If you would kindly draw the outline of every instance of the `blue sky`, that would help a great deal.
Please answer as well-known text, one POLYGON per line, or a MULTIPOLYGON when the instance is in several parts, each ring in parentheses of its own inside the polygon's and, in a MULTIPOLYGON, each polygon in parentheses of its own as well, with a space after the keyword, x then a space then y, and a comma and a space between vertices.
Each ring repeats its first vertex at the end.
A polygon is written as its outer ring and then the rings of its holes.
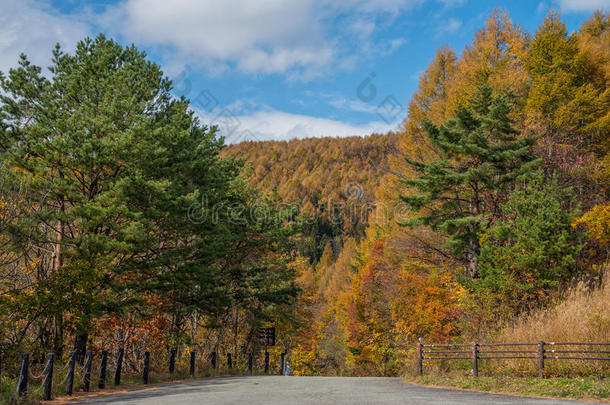
POLYGON ((246 139, 287 139, 296 137, 361 135, 395 129, 405 117, 410 96, 417 87, 418 77, 440 46, 449 45, 459 53, 496 7, 504 8, 517 23, 533 33, 550 7, 560 9, 569 30, 576 30, 595 8, 610 9, 610 0, 560 0, 491 2, 471 0, 338 0, 201 0, 123 0, 119 1, 33 0, 2 0, 0 7, 0 70, 5 71, 16 63, 19 52, 24 52, 37 64, 47 67, 53 43, 58 42, 69 52, 79 39, 102 32, 123 44, 134 43, 149 54, 176 83, 175 95, 184 95, 194 101, 194 107, 204 122, 218 124, 229 142, 237 142, 246 139))

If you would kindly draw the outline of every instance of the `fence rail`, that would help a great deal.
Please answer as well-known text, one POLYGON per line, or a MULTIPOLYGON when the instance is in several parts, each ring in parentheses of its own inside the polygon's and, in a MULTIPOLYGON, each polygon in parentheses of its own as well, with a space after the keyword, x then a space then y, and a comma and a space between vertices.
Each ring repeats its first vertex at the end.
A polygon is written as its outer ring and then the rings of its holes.
MULTIPOLYGON (((66 395, 71 396, 76 385, 84 391, 89 392, 92 379, 92 365, 94 356, 91 350, 87 350, 84 357, 85 363, 77 367, 77 351, 71 352, 66 365, 54 366, 55 354, 48 354, 42 373, 38 376, 34 376, 30 370, 30 354, 23 352, 15 392, 18 397, 28 396, 28 381, 40 379, 42 384, 32 392, 43 391, 43 400, 51 400, 54 384, 64 386, 66 395), (54 373, 68 369, 65 378, 59 383, 53 381, 54 373), (82 381, 75 379, 76 371, 83 370, 82 381)), ((123 372, 125 349, 118 349, 116 359, 112 359, 110 353, 106 350, 101 350, 98 370, 98 389, 104 389, 110 373, 113 373, 114 386, 120 385, 123 372)), ((151 371, 151 352, 144 353, 138 373, 142 377, 142 384, 148 384, 151 371)), ((170 376, 176 372, 176 350, 172 349, 169 353, 169 358, 166 364, 170 376)), ((211 366, 207 369, 218 370, 220 357, 214 350, 205 361, 211 366)), ((191 350, 188 368, 191 377, 195 376, 197 352, 191 350)), ((264 351, 264 374, 270 373, 270 352, 264 351)), ((251 351, 248 355, 248 373, 252 374, 255 364, 255 354, 251 351)), ((236 364, 233 360, 230 353, 226 353, 225 358, 227 369, 237 371, 234 367, 236 364)), ((286 354, 282 352, 280 356, 280 363, 279 374, 284 375, 286 354)), ((0 356, 0 366, 2 361, 0 356)))
POLYGON ((474 342, 470 344, 461 343, 451 344, 424 344, 421 337, 417 345, 417 366, 419 375, 423 375, 423 364, 425 360, 472 360, 472 376, 478 376, 479 360, 496 359, 532 359, 537 361, 539 377, 543 378, 545 360, 575 360, 598 361, 610 361, 610 350, 561 349, 548 349, 548 347, 563 346, 585 346, 606 347, 610 349, 610 342, 546 342, 542 341, 536 342, 482 343, 474 342), (506 347, 511 349, 501 349, 506 347), (535 346, 535 350, 530 349, 535 346))

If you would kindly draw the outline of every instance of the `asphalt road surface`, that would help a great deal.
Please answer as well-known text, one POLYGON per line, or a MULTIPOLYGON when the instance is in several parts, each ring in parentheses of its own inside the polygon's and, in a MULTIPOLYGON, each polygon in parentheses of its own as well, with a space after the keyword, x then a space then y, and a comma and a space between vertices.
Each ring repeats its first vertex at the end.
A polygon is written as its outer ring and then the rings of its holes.
POLYGON ((132 392, 87 399, 77 404, 181 405, 186 404, 253 404, 276 405, 309 404, 321 405, 326 404, 382 404, 445 405, 460 404, 477 405, 481 404, 574 405, 587 403, 572 401, 528 398, 466 391, 423 387, 402 382, 400 378, 302 377, 266 376, 254 376, 252 377, 229 377, 211 378, 166 385, 132 392))

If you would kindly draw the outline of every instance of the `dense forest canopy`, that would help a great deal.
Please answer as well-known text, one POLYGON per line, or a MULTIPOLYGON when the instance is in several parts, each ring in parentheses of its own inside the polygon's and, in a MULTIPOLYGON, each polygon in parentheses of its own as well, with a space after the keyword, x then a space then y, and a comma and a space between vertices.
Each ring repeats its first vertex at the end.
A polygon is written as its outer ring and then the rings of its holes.
POLYGON ((251 186, 277 195, 284 203, 292 205, 303 217, 302 226, 298 241, 300 253, 308 257, 312 263, 319 261, 328 242, 336 252, 340 251, 346 238, 360 239, 364 234, 370 215, 374 212, 377 203, 376 192, 382 179, 390 170, 389 156, 397 151, 396 146, 397 135, 392 133, 385 135, 372 135, 365 137, 331 138, 310 138, 302 140, 283 141, 245 142, 225 148, 221 154, 242 158, 246 163, 251 186))

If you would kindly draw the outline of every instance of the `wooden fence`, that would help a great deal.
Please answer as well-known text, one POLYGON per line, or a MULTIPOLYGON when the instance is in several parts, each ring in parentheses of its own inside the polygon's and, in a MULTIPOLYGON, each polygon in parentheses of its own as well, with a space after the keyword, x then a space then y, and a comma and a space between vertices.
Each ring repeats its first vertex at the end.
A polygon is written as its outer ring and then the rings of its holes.
POLYGON ((419 374, 423 375, 423 361, 428 360, 472 360, 472 376, 478 376, 479 360, 494 359, 531 359, 536 361, 540 377, 542 378, 545 364, 545 360, 559 360, 610 361, 610 342, 548 342, 540 341, 535 343, 527 342, 505 343, 478 343, 474 342, 470 344, 424 344, 421 337, 417 346, 417 365, 419 374), (597 350, 593 349, 585 350, 586 347, 593 348, 600 348, 597 350))
MULTIPOLYGON (((71 396, 74 390, 76 370, 82 372, 82 379, 77 382, 84 392, 90 392, 93 375, 93 362, 94 356, 91 350, 87 350, 79 366, 76 351, 71 352, 68 361, 58 370, 55 364, 55 354, 48 354, 41 374, 37 376, 32 373, 30 367, 30 357, 29 353, 22 354, 21 364, 15 392, 18 397, 25 397, 28 393, 28 383, 37 380, 41 380, 41 384, 34 392, 42 391, 43 400, 51 400, 53 395, 54 373, 66 371, 65 379, 57 384, 65 387, 65 395, 71 396)), ((110 373, 113 373, 113 381, 115 386, 121 385, 121 378, 124 373, 124 349, 118 349, 116 358, 111 359, 108 351, 102 350, 99 356, 99 363, 96 371, 97 377, 97 386, 100 390, 105 388, 110 373)), ((143 384, 149 384, 151 369, 151 353, 147 351, 143 355, 139 372, 143 384)), ((169 358, 166 364, 170 376, 176 372, 176 356, 178 352, 174 349, 169 352, 169 358)), ((197 355, 195 351, 191 351, 189 361, 189 374, 194 377, 196 370, 196 361, 197 355)), ((209 355, 209 369, 217 370, 219 366, 219 357, 215 351, 209 355)), ((248 373, 252 374, 255 367, 255 353, 249 353, 247 363, 248 373)), ((270 366, 270 353, 265 351, 263 369, 265 374, 269 374, 270 366)), ((225 357, 227 370, 234 370, 236 365, 233 361, 231 354, 227 353, 225 357)), ((285 353, 281 353, 280 376, 284 373, 285 353)), ((2 362, 0 357, 0 370, 2 362)))

